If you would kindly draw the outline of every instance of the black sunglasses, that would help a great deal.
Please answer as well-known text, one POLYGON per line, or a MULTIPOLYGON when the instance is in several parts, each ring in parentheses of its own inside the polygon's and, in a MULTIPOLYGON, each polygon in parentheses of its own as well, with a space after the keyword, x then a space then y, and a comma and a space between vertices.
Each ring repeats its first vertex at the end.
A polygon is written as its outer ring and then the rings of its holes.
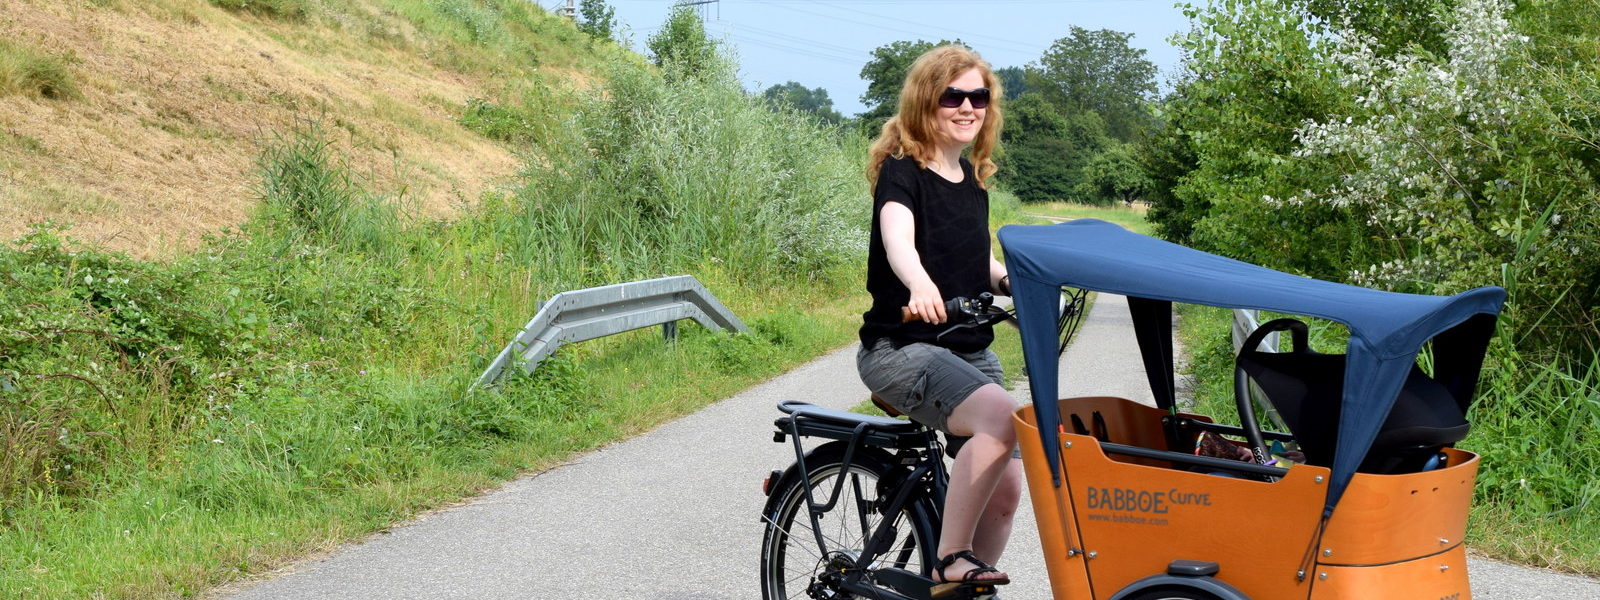
POLYGON ((982 87, 971 90, 965 90, 954 87, 949 87, 939 96, 938 103, 941 107, 952 108, 959 108, 964 100, 970 100, 973 109, 982 109, 988 107, 991 97, 990 90, 986 87, 982 87))

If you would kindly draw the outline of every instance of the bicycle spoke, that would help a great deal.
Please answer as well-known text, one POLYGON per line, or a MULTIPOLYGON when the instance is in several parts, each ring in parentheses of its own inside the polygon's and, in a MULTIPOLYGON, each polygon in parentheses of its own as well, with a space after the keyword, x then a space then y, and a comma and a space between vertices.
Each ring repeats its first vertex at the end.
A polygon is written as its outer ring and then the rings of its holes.
MULTIPOLYGON (((797 536, 796 533, 808 533, 812 531, 809 525, 804 520, 795 519, 792 524, 792 529, 785 531, 786 538, 785 547, 800 547, 806 549, 813 559, 820 560, 824 555, 813 549, 810 543, 793 543, 789 541, 800 538, 810 541, 813 537, 809 535, 797 536)), ((844 543, 840 539, 829 536, 825 531, 822 536, 832 549, 842 549, 859 550, 859 544, 852 545, 844 543)))
POLYGON ((912 555, 915 549, 914 540, 909 534, 905 539, 898 552, 894 562, 891 566, 899 568, 904 568, 908 566, 912 555))
POLYGON ((870 510, 869 501, 863 495, 861 491, 859 477, 852 477, 852 486, 856 499, 857 514, 863 541, 870 536, 871 529, 868 522, 868 517, 870 510))
MULTIPOLYGON (((813 560, 820 560, 823 555, 809 543, 799 543, 794 542, 797 538, 795 529, 787 530, 782 530, 780 526, 767 517, 768 522, 782 531, 785 538, 782 545, 786 548, 795 547, 805 549, 813 560)), ((810 527, 797 519, 792 525, 797 529, 802 529, 806 532, 810 532, 810 527)), ((800 539, 804 539, 808 542, 811 540, 811 536, 799 536, 800 539)), ((835 540, 828 539, 824 534, 824 539, 831 543, 838 544, 835 540)))
MULTIPOLYGON (((836 527, 837 533, 836 539, 840 542, 839 549, 854 549, 856 540, 851 536, 852 530, 851 520, 848 515, 844 514, 851 507, 856 505, 853 499, 846 497, 841 497, 836 505, 839 512, 835 512, 838 522, 836 527)), ((857 487, 860 475, 854 472, 847 473, 850 482, 850 486, 840 488, 840 494, 852 494, 857 487)))
POLYGON ((800 580, 809 578, 815 575, 815 571, 808 571, 800 570, 799 574, 793 577, 784 580, 784 586, 786 589, 792 584, 800 580))

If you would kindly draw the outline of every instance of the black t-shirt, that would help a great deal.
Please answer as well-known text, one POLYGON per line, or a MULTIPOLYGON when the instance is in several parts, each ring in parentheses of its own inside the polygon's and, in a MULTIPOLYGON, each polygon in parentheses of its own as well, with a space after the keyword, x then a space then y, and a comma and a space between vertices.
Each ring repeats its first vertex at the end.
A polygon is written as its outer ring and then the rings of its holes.
POLYGON ((963 158, 960 162, 965 178, 956 184, 927 169, 919 167, 912 157, 885 159, 878 177, 874 198, 866 285, 873 298, 872 309, 865 313, 860 335, 862 343, 869 347, 880 338, 889 338, 897 345, 924 342, 967 353, 987 348, 994 338, 990 327, 956 329, 940 338, 936 337, 952 324, 902 323, 902 308, 909 303, 909 289, 902 283, 889 264, 879 223, 881 210, 886 202, 898 202, 908 207, 914 216, 914 244, 922 265, 946 302, 957 296, 973 297, 990 290, 990 238, 988 226, 988 193, 977 184, 971 164, 963 158))

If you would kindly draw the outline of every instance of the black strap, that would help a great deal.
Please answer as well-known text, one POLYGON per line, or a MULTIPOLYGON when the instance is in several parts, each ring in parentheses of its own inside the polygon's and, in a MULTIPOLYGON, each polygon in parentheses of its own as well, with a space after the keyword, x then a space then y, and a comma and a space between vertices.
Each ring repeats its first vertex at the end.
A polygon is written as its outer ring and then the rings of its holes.
POLYGON ((941 559, 935 568, 945 583, 952 583, 945 573, 945 569, 953 565, 957 559, 965 559, 976 567, 965 573, 961 579, 954 583, 983 583, 985 580, 974 580, 973 576, 989 573, 999 573, 998 569, 980 560, 968 550, 962 550, 952 553, 941 559))
POLYGON ((1169 413, 1164 420, 1164 432, 1168 450, 1179 450, 1182 435, 1178 427, 1179 420, 1177 408, 1172 333, 1172 313, 1170 301, 1126 296, 1146 375, 1158 408, 1169 413))
POLYGON ((1146 374, 1158 407, 1164 410, 1173 410, 1176 400, 1175 395, 1174 360, 1172 336, 1172 314, 1170 301, 1127 296, 1136 337, 1139 344, 1146 374))

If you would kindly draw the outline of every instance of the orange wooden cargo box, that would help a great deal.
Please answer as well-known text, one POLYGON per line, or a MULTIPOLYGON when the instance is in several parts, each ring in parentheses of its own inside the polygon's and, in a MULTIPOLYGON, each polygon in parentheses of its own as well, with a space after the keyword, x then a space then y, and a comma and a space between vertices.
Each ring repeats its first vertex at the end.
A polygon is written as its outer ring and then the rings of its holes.
MULTIPOLYGON (((1175 560, 1214 562, 1218 570, 1208 577, 1257 600, 1308 599, 1312 600, 1401 598, 1462 600, 1470 598, 1462 542, 1477 464, 1475 454, 1447 448, 1448 466, 1430 471, 1398 475, 1356 474, 1331 518, 1319 532, 1330 470, 1312 465, 1294 465, 1281 480, 1270 482, 1224 476, 1161 464, 1158 460, 1106 454, 1096 436, 1061 433, 1062 487, 1054 487, 1030 406, 1014 414, 1054 598, 1099 600, 1139 597, 1120 593, 1148 577, 1165 575, 1175 560)), ((1104 423, 1103 437, 1109 442, 1169 451, 1162 429, 1164 411, 1116 397, 1065 398, 1058 403, 1061 415, 1104 423)))
POLYGON ((1460 600, 1470 597, 1462 543, 1477 463, 1475 455, 1449 448, 1467 434, 1466 416, 1505 295, 1503 288, 1483 287, 1445 296, 1388 292, 1293 275, 1149 238, 1102 221, 1082 219, 1056 225, 1006 226, 999 231, 1034 401, 1014 417, 1054 593, 1057 600, 1354 600, 1387 599, 1460 600), (1306 323, 1289 318, 1241 327, 1234 381, 1240 428, 1177 412, 1172 315, 1173 302, 1314 317, 1342 325, 1348 334, 1342 354, 1313 351, 1306 323), (1126 296, 1143 370, 1156 407, 1108 397, 1058 399, 1059 352, 1072 316, 1062 295, 1065 288, 1126 296), (1248 383, 1255 383, 1283 424, 1282 433, 1260 430, 1248 383), (1277 442, 1294 445, 1299 464, 1286 469, 1269 464, 1277 442), (1196 457, 1196 439, 1206 434, 1243 436, 1245 453, 1209 435, 1200 446, 1213 452, 1196 457), (1287 350, 1267 338, 1285 331, 1293 337, 1287 350))

